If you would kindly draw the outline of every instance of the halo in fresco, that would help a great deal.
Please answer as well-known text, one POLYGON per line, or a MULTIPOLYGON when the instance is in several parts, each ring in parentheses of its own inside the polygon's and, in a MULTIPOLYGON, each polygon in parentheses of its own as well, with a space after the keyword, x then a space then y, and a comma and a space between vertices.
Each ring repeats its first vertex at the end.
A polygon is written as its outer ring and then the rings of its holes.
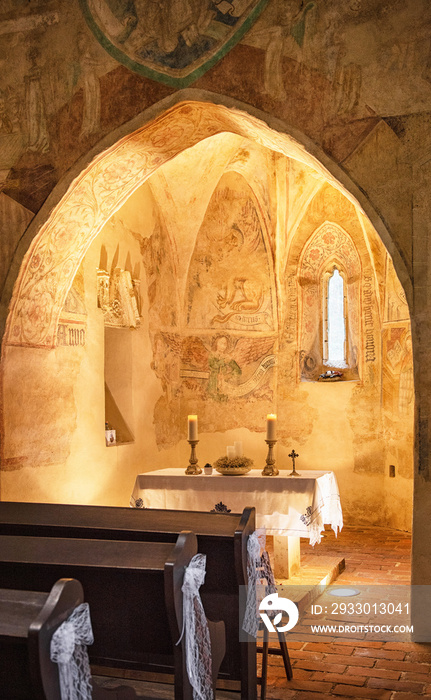
POLYGON ((115 59, 134 71, 171 86, 181 88, 188 86, 202 75, 226 54, 246 34, 269 0, 80 0, 82 11, 89 26, 100 43, 115 59))

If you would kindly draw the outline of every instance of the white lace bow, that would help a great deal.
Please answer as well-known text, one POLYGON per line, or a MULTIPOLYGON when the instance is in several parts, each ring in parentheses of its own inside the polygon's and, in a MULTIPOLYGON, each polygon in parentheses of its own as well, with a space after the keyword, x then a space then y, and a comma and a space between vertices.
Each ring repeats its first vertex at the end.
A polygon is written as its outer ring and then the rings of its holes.
POLYGON ((245 611, 242 628, 248 634, 256 639, 260 621, 260 617, 258 609, 259 605, 259 594, 258 585, 263 578, 269 586, 275 584, 268 557, 262 557, 261 552, 265 553, 266 537, 266 531, 264 527, 253 532, 249 537, 247 543, 247 594, 245 611))
POLYGON ((83 603, 76 607, 68 619, 59 626, 52 636, 50 650, 50 660, 58 664, 60 684, 61 700, 91 700, 92 694, 91 674, 86 646, 94 642, 88 603, 83 603))
POLYGON ((182 588, 183 596, 183 628, 178 645, 185 636, 185 660, 188 677, 193 690, 193 700, 213 700, 211 644, 207 620, 198 590, 204 582, 205 576, 206 556, 202 554, 196 554, 191 560, 185 571, 182 588))

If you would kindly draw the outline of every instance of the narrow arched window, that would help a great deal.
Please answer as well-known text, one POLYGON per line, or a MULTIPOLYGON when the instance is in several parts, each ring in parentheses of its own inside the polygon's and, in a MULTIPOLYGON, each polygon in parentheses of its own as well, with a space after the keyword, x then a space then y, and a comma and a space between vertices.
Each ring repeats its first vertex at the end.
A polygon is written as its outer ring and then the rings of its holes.
POLYGON ((343 381, 355 380, 359 378, 359 366, 361 362, 362 335, 361 312, 361 285, 362 273, 361 262, 358 252, 349 235, 340 227, 331 223, 324 223, 310 238, 304 247, 298 266, 300 297, 299 298, 298 311, 300 315, 300 369, 302 381, 316 381, 329 370, 340 370, 343 381))
POLYGON ((343 278, 338 269, 335 266, 332 273, 327 279, 326 296, 324 319, 324 362, 326 366, 338 368, 346 366, 346 315, 345 286, 343 278))

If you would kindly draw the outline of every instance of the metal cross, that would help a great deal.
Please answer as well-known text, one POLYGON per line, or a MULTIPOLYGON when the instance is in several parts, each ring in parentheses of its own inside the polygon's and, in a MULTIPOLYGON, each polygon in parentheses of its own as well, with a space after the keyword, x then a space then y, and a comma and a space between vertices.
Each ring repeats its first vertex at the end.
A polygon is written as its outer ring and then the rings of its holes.
POLYGON ((299 457, 299 454, 295 452, 294 448, 291 453, 288 456, 292 458, 293 466, 292 472, 288 475, 291 476, 297 476, 298 474, 295 469, 295 458, 299 457))
POLYGON ((293 463, 293 467, 295 467, 295 458, 299 457, 299 454, 295 452, 294 448, 291 453, 288 456, 292 458, 293 463))

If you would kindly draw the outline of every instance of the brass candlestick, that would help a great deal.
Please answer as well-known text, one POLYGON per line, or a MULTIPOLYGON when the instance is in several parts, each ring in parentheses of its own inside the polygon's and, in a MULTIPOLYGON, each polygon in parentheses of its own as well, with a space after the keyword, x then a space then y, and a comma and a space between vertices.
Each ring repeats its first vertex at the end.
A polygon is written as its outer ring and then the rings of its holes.
POLYGON ((262 472, 262 475, 267 476, 274 476, 278 475, 279 471, 275 466, 275 459, 273 455, 273 450, 275 443, 276 445, 277 440, 265 440, 268 446, 268 452, 266 460, 266 464, 262 472))
POLYGON ((202 473, 202 469, 198 465, 198 459, 196 456, 195 448, 199 440, 187 440, 191 446, 191 454, 189 460, 189 464, 185 471, 185 475, 197 475, 202 473))
POLYGON ((299 476, 301 475, 297 473, 295 469, 295 460, 298 456, 299 458, 299 454, 295 452, 294 448, 291 453, 288 456, 292 458, 293 465, 293 469, 289 476, 299 476))

